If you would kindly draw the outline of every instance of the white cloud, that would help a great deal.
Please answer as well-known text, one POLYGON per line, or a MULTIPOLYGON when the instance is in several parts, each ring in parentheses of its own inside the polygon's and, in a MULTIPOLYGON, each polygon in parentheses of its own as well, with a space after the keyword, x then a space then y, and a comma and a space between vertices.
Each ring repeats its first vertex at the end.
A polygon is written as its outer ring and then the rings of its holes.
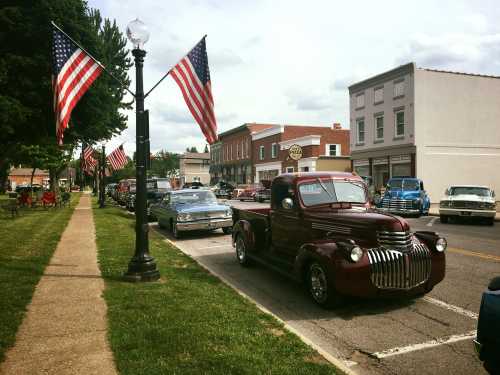
MULTIPOLYGON (((247 122, 301 123, 309 124, 341 122, 347 128, 349 115, 347 86, 411 60, 423 67, 488 74, 500 74, 500 22, 500 8, 495 0, 472 2, 465 0, 423 0, 403 3, 399 0, 343 2, 319 0, 309 7, 301 0, 258 0, 250 2, 221 0, 172 0, 165 2, 154 0, 89 0, 89 5, 100 9, 104 17, 115 18, 123 31, 129 21, 139 16, 148 26, 151 33, 144 69, 145 90, 151 88, 206 33, 215 109, 220 132, 247 122)), ((152 148, 183 152, 189 146, 204 147, 205 142, 197 124, 192 120, 178 87, 168 76, 146 99, 146 108, 150 108, 152 148)), ((133 110, 129 114, 129 129, 109 143, 110 147, 126 140, 127 153, 133 153, 135 136, 135 116, 133 110)))

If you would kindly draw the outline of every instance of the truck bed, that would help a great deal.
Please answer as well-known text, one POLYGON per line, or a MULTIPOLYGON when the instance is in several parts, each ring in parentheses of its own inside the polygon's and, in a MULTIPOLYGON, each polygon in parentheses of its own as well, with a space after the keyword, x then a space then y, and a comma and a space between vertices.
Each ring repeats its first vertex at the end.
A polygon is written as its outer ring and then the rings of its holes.
POLYGON ((262 249, 266 247, 268 239, 270 235, 270 218, 269 216, 270 208, 243 209, 233 208, 233 225, 241 220, 249 222, 256 241, 256 247, 262 249))

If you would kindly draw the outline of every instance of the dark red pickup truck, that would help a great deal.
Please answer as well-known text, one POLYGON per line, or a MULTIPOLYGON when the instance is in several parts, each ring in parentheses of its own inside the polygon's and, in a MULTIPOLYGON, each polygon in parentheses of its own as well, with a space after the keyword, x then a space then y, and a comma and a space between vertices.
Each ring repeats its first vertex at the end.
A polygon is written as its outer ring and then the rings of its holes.
POLYGON ((370 207, 366 185, 360 177, 352 173, 334 172, 283 174, 273 180, 271 188, 271 208, 245 210, 233 208, 233 245, 236 249, 237 260, 243 267, 255 261, 305 283, 314 301, 323 307, 334 307, 340 303, 343 295, 366 297, 387 296, 413 296, 427 293, 444 278, 446 240, 434 232, 423 231, 411 232, 407 221, 395 215, 378 212, 370 207))

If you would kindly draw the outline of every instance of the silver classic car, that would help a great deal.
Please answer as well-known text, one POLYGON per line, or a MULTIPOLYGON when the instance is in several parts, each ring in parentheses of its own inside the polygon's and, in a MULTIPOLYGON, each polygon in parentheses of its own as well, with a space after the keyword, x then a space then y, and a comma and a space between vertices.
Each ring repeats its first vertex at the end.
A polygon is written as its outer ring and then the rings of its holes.
POLYGON ((213 230, 221 228, 225 234, 230 234, 232 227, 232 211, 230 206, 223 204, 219 204, 213 192, 209 190, 195 189, 183 189, 166 193, 162 201, 150 207, 151 213, 157 218, 160 228, 168 228, 172 233, 175 238, 179 237, 181 232, 197 230, 213 230))
POLYGON ((450 186, 445 192, 445 196, 440 202, 439 213, 441 222, 446 223, 450 217, 473 217, 482 218, 488 222, 488 224, 493 225, 495 220, 496 210, 495 194, 493 190, 485 186, 459 185, 461 186, 450 186))

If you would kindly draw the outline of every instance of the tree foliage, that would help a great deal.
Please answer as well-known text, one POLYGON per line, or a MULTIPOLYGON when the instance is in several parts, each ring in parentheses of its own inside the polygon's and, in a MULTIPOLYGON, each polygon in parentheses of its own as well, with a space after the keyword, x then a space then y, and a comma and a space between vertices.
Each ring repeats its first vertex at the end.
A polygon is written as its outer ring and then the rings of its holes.
POLYGON ((153 176, 165 178, 166 177, 174 177, 178 173, 179 167, 179 155, 175 153, 170 153, 165 150, 161 150, 155 154, 151 160, 151 168, 149 172, 150 175, 153 176))
POLYGON ((58 164, 57 160, 64 160, 67 149, 55 147, 55 119, 53 111, 52 74, 52 27, 50 22, 52 20, 105 66, 124 86, 103 72, 81 99, 73 110, 69 127, 65 132, 64 142, 70 149, 82 141, 92 143, 109 138, 125 129, 127 118, 120 110, 131 108, 131 103, 124 103, 125 88, 130 84, 126 71, 132 66, 126 47, 126 40, 114 21, 102 18, 98 10, 89 9, 85 1, 79 0, 4 0, 0 8, 0 142, 0 178, 9 165, 26 161, 25 150, 22 146, 46 148, 45 153, 51 156, 52 162, 43 167, 55 169, 58 164))

